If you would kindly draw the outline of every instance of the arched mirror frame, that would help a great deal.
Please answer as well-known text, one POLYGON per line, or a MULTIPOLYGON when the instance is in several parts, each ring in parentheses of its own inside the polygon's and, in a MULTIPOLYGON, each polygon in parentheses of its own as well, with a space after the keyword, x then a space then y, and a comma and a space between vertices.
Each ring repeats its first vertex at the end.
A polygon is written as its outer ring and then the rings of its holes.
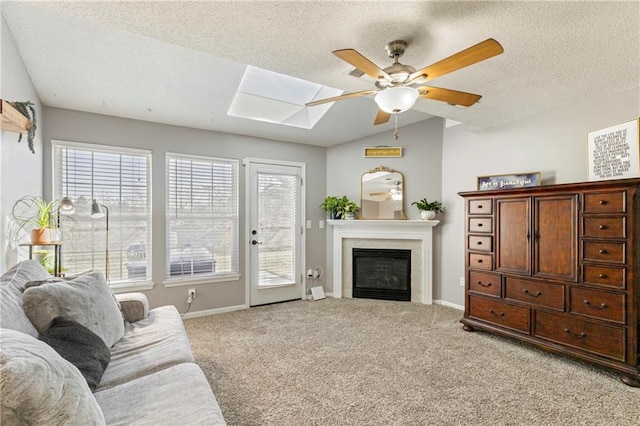
MULTIPOLYGON (((404 188, 405 186, 404 175, 400 172, 385 166, 379 166, 362 174, 361 181, 360 219, 369 220, 403 220, 407 218, 404 211, 404 188), (376 200, 371 198, 371 193, 381 193, 388 191, 387 199, 376 200), (371 174, 375 175, 380 174, 378 176, 365 180, 366 176, 371 174), (391 199, 392 195, 398 196, 399 193, 400 199, 391 199), (391 176, 392 182, 388 182, 390 173, 397 176, 391 176), (392 192, 395 190, 400 192, 392 192), (377 203, 377 205, 370 204, 377 203)), ((384 197, 382 195, 375 197, 384 197)))

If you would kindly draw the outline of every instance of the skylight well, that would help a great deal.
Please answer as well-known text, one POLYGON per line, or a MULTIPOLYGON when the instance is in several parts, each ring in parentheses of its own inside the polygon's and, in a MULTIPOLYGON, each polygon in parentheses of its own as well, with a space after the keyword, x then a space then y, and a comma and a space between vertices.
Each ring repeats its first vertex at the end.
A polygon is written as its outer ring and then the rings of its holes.
POLYGON ((308 129, 312 128, 329 109, 333 103, 329 103, 307 108, 305 104, 314 100, 341 95, 344 91, 310 82, 248 65, 241 82, 228 111, 228 115, 308 129))

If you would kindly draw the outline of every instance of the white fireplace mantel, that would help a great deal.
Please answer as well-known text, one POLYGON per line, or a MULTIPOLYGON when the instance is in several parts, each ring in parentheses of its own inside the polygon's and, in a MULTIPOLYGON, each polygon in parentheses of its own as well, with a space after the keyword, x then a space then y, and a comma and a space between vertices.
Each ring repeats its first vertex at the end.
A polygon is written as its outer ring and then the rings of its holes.
POLYGON ((439 224, 439 220, 328 220, 327 222, 333 229, 333 296, 337 298, 343 297, 343 240, 352 238, 357 239, 392 240, 410 241, 415 240, 421 242, 421 250, 420 263, 421 271, 419 283, 420 289, 420 303, 427 304, 432 304, 432 254, 433 228, 439 224))

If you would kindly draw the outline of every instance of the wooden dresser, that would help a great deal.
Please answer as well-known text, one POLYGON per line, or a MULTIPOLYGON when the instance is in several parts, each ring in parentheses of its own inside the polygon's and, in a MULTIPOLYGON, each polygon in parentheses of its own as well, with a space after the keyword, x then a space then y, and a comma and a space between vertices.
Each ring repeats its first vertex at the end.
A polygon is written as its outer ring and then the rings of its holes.
POLYGON ((572 356, 619 372, 624 383, 633 386, 640 386, 638 329, 640 325, 640 271, 637 259, 640 254, 640 179, 621 180, 554 185, 517 189, 465 192, 458 194, 465 198, 466 218, 466 273, 464 327, 467 331, 482 330, 515 338, 553 352, 572 356))

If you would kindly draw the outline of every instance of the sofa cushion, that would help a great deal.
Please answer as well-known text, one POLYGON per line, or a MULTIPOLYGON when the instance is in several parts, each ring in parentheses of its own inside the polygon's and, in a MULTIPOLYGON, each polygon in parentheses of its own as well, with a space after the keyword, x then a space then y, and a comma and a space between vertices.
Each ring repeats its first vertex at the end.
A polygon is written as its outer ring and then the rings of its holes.
POLYGON ((226 424, 218 404, 203 373, 197 365, 192 363, 187 363, 174 366, 120 385, 116 387, 96 392, 94 396, 103 410, 107 424, 112 425, 130 425, 134 424, 157 425, 205 425, 209 426, 226 424), (141 419, 141 407, 144 407, 144 420, 141 419))
POLYGON ((76 322, 62 317, 56 317, 53 321, 51 326, 44 334, 40 336, 40 340, 44 341, 66 360, 73 364, 81 372, 92 392, 96 389, 109 362, 110 358, 110 353, 108 348, 100 337, 87 328, 76 322))
POLYGON ((126 323, 124 338, 111 348, 111 360, 103 376, 99 389, 105 389, 180 363, 190 363, 194 361, 189 342, 179 313, 173 305, 167 305, 150 310, 146 318, 134 323, 126 323))
POLYGON ((60 316, 76 321, 89 329, 100 337, 108 347, 113 346, 124 335, 124 321, 118 304, 102 273, 98 271, 91 271, 69 280, 40 283, 34 282, 34 286, 26 289, 23 295, 23 309, 40 334, 44 333, 50 326, 54 318, 60 316))
POLYGON ((32 260, 27 260, 15 265, 0 278, 0 327, 19 331, 34 337, 38 337, 38 332, 25 314, 22 307, 22 296, 27 282, 34 280, 40 280, 47 279, 50 275, 46 270, 38 261, 32 260))
POLYGON ((80 372, 45 343, 23 333, 8 329, 0 329, 0 338, 2 342, 2 348, 0 352, 0 373, 1 425, 105 425, 102 412, 80 372))

